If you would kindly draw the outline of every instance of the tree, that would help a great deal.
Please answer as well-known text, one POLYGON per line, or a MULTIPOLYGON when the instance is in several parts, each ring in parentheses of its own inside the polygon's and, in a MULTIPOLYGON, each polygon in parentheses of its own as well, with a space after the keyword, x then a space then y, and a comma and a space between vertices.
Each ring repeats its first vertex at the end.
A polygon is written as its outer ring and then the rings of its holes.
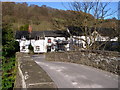
MULTIPOLYGON (((111 9, 107 7, 110 3, 108 2, 104 3, 106 2, 101 2, 98 0, 96 1, 98 2, 75 2, 69 3, 69 6, 72 11, 77 14, 77 18, 76 16, 73 20, 70 20, 71 26, 74 22, 78 24, 75 24, 82 29, 81 30, 84 32, 85 38, 86 39, 80 39, 85 42, 86 47, 83 49, 95 49, 99 48, 102 44, 97 46, 96 47, 94 43, 94 45, 92 44, 96 41, 97 35, 96 33, 93 34, 90 29, 91 28, 93 27, 94 30, 92 31, 97 31, 97 28, 103 28, 102 26, 104 23, 104 19, 108 17, 109 16, 113 15, 115 12, 112 11, 110 12, 111 9), (90 18, 88 17, 89 15, 90 14, 95 18, 90 18), (82 17, 81 13, 85 14, 82 17)), ((110 36, 109 41, 111 38, 110 36)), ((79 39, 78 37, 77 39, 79 39)))
POLYGON ((27 31, 29 26, 30 25, 26 24, 20 27, 21 32, 22 31, 27 31))
POLYGON ((13 88, 15 77, 15 73, 16 75, 15 70, 15 54, 18 50, 19 52, 19 43, 15 41, 14 37, 14 33, 13 32, 10 24, 6 23, 3 22, 2 27, 3 25, 2 30, 2 73, 3 71, 2 76, 2 89, 5 90, 3 89, 13 88))

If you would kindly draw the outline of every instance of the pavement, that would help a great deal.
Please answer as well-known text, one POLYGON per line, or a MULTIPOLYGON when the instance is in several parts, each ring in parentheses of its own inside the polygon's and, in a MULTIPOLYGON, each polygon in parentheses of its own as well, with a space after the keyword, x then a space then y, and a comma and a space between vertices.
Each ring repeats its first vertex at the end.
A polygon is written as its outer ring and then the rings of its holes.
POLYGON ((43 68, 55 83, 56 84, 58 88, 118 88, 118 76, 114 74, 104 71, 88 66, 83 65, 79 64, 64 62, 47 61, 45 59, 45 55, 41 54, 39 55, 33 55, 32 57, 39 66, 43 68))

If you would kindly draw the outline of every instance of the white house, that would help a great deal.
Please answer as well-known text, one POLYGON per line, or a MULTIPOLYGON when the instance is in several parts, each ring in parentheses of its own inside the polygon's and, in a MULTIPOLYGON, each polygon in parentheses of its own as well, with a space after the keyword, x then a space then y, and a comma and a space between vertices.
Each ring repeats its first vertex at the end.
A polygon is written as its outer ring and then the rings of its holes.
POLYGON ((116 36, 114 30, 106 29, 101 29, 103 30, 95 31, 91 34, 93 35, 96 34, 95 41, 118 41, 118 37, 116 36))
POLYGON ((17 31, 15 37, 17 42, 18 41, 19 42, 20 50, 20 52, 28 53, 29 51, 28 46, 29 48, 30 42, 30 41, 28 37, 29 35, 28 31, 17 31))
POLYGON ((65 31, 61 31, 55 30, 57 31, 33 31, 30 33, 27 31, 16 31, 16 36, 15 34, 16 40, 17 42, 18 40, 20 48, 20 52, 23 52, 28 53, 29 51, 28 46, 29 48, 30 43, 32 45, 34 52, 35 53, 39 53, 52 52, 60 50, 62 51, 63 50, 69 50, 69 43, 68 45, 67 41, 69 37, 69 34, 65 31))
POLYGON ((17 42, 18 40, 20 48, 20 52, 24 52, 27 53, 29 52, 29 48, 28 48, 30 45, 31 44, 33 48, 35 54, 36 53, 43 53, 48 52, 63 51, 67 51, 74 50, 73 45, 77 45, 79 47, 83 49, 86 48, 86 42, 84 41, 87 41, 87 45, 88 43, 91 47, 93 43, 97 42, 114 41, 112 42, 118 41, 118 37, 116 37, 116 35, 113 29, 105 28, 96 29, 96 31, 92 28, 87 30, 90 30, 88 34, 86 36, 82 29, 78 27, 70 27, 65 31, 54 30, 52 31, 31 31, 33 32, 25 31, 16 31, 16 35, 15 36, 17 42), (95 34, 95 38, 93 38, 94 36, 95 34))

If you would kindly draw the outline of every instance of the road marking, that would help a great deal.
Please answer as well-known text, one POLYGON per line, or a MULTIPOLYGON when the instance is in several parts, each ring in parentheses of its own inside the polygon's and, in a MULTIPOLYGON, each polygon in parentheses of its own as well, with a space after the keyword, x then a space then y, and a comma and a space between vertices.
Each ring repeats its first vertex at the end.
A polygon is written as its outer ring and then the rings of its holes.
POLYGON ((61 69, 57 69, 58 73, 59 72, 63 71, 61 69))
POLYGON ((68 75, 65 75, 65 77, 68 77, 68 75))
POLYGON ((73 85, 77 85, 79 83, 75 82, 72 82, 73 85))
POLYGON ((54 82, 44 82, 40 83, 32 83, 28 85, 30 86, 36 85, 47 84, 54 84, 54 82))
POLYGON ((54 67, 50 67, 50 69, 56 69, 54 67))

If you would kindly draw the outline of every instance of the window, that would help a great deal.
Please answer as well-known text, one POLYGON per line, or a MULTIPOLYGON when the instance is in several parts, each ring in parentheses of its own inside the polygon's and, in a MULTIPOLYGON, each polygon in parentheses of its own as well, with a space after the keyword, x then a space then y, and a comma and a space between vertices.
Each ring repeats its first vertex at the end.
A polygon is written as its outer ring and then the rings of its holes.
POLYGON ((22 46, 22 51, 25 51, 25 46, 22 46))
POLYGON ((24 36, 21 37, 22 40, 26 40, 26 37, 24 36))
POLYGON ((51 39, 48 39, 48 43, 51 43, 51 39))
POLYGON ((40 50, 40 46, 36 46, 36 50, 39 51, 40 50))

